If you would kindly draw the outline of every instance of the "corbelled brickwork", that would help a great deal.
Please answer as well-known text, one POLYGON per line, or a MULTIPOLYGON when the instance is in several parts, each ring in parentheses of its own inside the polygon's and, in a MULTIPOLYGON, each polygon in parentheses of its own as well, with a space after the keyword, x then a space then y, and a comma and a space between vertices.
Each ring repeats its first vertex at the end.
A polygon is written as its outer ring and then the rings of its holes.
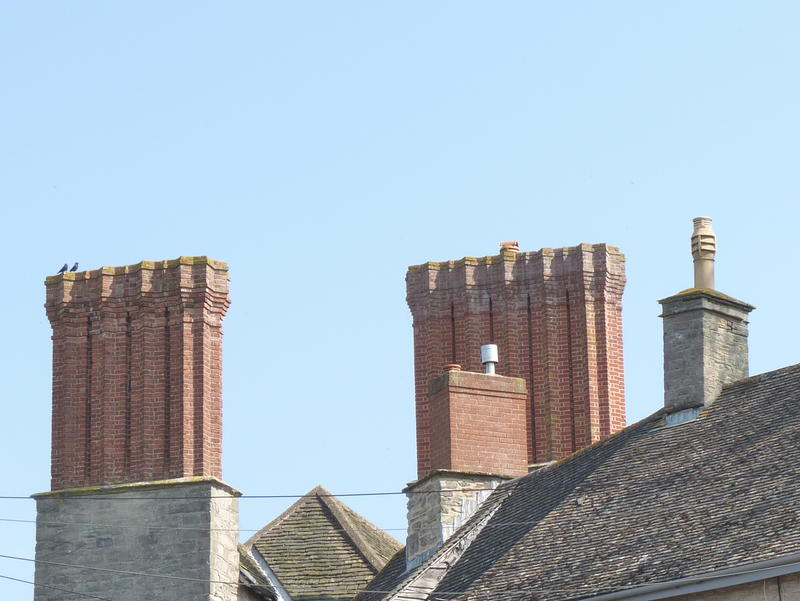
POLYGON ((185 479, 139 485, 123 485, 36 495, 37 507, 35 601, 61 601, 67 598, 106 598, 118 601, 173 601, 181 599, 203 601, 236 601, 239 575, 238 528, 238 492, 215 479, 185 479), (78 595, 66 595, 61 589, 68 589, 78 595))
POLYGON ((64 274, 48 278, 46 309, 53 331, 52 489, 168 479, 192 476, 221 477, 222 419, 222 320, 230 303, 227 265, 204 257, 182 257, 173 261, 145 262, 123 267, 105 267, 99 270, 64 274))
POLYGON ((453 370, 449 370, 433 380, 429 388, 429 401, 431 436, 431 469, 481 473, 509 477, 516 477, 528 474, 526 414, 527 392, 524 379, 453 370))
POLYGON ((481 371, 479 349, 482 344, 493 343, 499 346, 498 374, 525 379, 529 393, 526 411, 528 462, 537 463, 561 458, 625 426, 621 304, 626 279, 624 257, 616 247, 584 244, 574 247, 521 253, 506 245, 500 255, 439 263, 431 262, 409 268, 407 275, 407 300, 413 316, 415 359, 418 471, 420 478, 431 471, 431 433, 428 385, 447 363, 459 363, 468 371, 481 371))
POLYGON ((719 394, 724 385, 747 377, 749 372, 748 357, 748 315, 755 307, 710 289, 690 289, 679 294, 660 301, 663 310, 665 394, 665 407, 674 410, 711 404, 719 394))

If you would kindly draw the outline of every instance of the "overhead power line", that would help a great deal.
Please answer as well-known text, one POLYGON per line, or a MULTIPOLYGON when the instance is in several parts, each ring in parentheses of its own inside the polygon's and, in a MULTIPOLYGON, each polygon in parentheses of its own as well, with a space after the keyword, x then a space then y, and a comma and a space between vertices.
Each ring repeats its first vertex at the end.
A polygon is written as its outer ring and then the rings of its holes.
MULTIPOLYGON (((356 497, 427 494, 478 492, 490 492, 496 490, 495 488, 476 488, 472 489, 450 489, 423 491, 393 491, 346 493, 339 494, 327 493, 301 494, 251 495, 241 495, 234 498, 243 499, 299 499, 307 497, 356 497)), ((60 493, 56 491, 46 498, 59 499, 113 500, 130 500, 134 501, 145 500, 173 500, 214 499, 230 499, 232 495, 184 496, 159 496, 147 497, 143 496, 129 497, 123 497, 118 493, 94 495, 85 493, 79 494, 60 493)), ((18 495, 0 495, 0 500, 29 500, 34 499, 30 495, 26 496, 18 495)))
POLYGON ((77 569, 82 570, 89 570, 128 575, 138 576, 152 578, 158 578, 174 580, 215 584, 238 585, 238 582, 234 582, 215 580, 186 577, 171 575, 150 573, 94 566, 90 566, 75 564, 70 564, 45 560, 0 554, 0 558, 30 562, 38 564, 77 569))
POLYGON ((84 598, 93 599, 101 601, 113 601, 106 597, 102 597, 82 592, 78 592, 63 588, 51 585, 39 584, 28 580, 22 579, 0 574, 0 578, 27 584, 37 587, 50 589, 84 598))
MULTIPOLYGON (((222 532, 260 532, 263 528, 252 529, 230 528, 214 528, 171 526, 154 525, 145 523, 137 524, 110 524, 86 522, 41 521, 30 519, 0 518, 0 523, 21 523, 30 524, 87 527, 125 528, 142 529, 168 530, 222 532)), ((378 528, 384 531, 404 531, 408 528, 378 528)), ((272 531, 291 531, 292 527, 277 527, 272 531)), ((346 532, 346 529, 336 528, 332 531, 337 531, 346 532)))
MULTIPOLYGON (((69 526, 93 528, 120 528, 166 530, 214 532, 260 532, 264 527, 255 529, 233 528, 215 528, 172 526, 142 523, 138 524, 131 524, 119 523, 111 524, 88 522, 40 521, 32 519, 0 518, 0 523, 17 523, 62 526, 69 526)), ((488 523, 483 526, 484 529, 489 528, 534 525, 540 522, 540 519, 530 521, 523 521, 488 523)), ((291 526, 275 526, 269 531, 293 533, 297 530, 291 526)), ((398 531, 407 531, 408 527, 383 528, 376 526, 379 530, 387 532, 398 531)), ((326 531, 347 532, 344 528, 333 528, 326 531)), ((439 525, 432 525, 431 529, 440 529, 439 525)))

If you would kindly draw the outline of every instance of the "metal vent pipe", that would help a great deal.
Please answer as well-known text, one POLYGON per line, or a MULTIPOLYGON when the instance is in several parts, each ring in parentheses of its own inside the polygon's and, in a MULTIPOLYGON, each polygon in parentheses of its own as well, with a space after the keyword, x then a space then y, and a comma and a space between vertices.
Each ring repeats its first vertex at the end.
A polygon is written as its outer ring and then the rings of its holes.
POLYGON ((498 347, 494 344, 481 345, 481 361, 485 368, 485 374, 495 374, 495 367, 498 362, 498 347))

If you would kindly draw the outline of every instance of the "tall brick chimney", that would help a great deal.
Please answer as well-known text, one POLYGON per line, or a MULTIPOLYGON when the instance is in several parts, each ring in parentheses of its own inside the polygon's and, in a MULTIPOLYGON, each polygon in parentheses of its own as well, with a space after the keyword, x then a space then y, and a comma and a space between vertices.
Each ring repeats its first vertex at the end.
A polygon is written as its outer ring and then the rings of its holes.
POLYGON ((222 411, 222 320, 229 306, 227 265, 202 257, 182 257, 174 261, 142 262, 136 265, 60 275, 47 279, 47 314, 53 329, 53 378, 52 489, 197 476, 221 477, 222 411))
POLYGON ((559 459, 625 426, 621 304, 625 280, 624 256, 615 247, 599 244, 521 253, 516 241, 502 244, 499 255, 445 262, 431 262, 409 268, 407 275, 407 300, 413 316, 415 364, 418 470, 420 479, 432 470, 431 410, 428 398, 428 385, 446 363, 462 364, 467 371, 481 371, 477 349, 485 343, 498 344, 501 359, 497 374, 524 379, 527 385, 526 428, 527 462, 534 464, 559 459))
POLYGON ((714 401, 724 385, 748 376, 748 315, 755 307, 715 290, 714 263, 716 252, 716 239, 709 217, 694 218, 694 228, 691 242, 695 276, 694 287, 659 301, 662 306, 664 341, 665 405, 668 410, 676 411, 708 405, 714 401))
POLYGON ((229 305, 228 265, 203 257, 181 257, 175 260, 143 263, 48 277, 46 309, 53 331, 52 492, 37 494, 36 601, 54 601, 64 596, 60 588, 123 601, 189 599, 235 601, 238 576, 238 492, 221 481, 222 419, 222 320, 229 305), (101 571, 74 566, 91 566, 101 571))

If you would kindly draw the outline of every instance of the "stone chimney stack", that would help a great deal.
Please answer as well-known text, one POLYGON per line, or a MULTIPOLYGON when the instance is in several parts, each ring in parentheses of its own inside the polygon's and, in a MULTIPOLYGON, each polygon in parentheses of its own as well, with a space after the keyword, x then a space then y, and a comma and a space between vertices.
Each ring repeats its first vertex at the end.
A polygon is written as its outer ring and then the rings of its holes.
POLYGON ((205 257, 182 258, 52 276, 46 279, 46 308, 53 332, 52 491, 35 495, 37 506, 35 601, 55 601, 63 598, 63 589, 118 601, 193 599, 209 601, 235 601, 238 576, 238 492, 221 481, 222 423, 222 320, 229 306, 227 265, 205 257))
POLYGON ((708 405, 715 400, 724 385, 748 376, 748 315, 755 307, 714 290, 714 263, 716 252, 716 238, 711 226, 711 219, 707 217, 694 218, 694 230, 690 241, 694 263, 694 287, 661 300, 664 338, 665 408, 674 411, 708 405))

